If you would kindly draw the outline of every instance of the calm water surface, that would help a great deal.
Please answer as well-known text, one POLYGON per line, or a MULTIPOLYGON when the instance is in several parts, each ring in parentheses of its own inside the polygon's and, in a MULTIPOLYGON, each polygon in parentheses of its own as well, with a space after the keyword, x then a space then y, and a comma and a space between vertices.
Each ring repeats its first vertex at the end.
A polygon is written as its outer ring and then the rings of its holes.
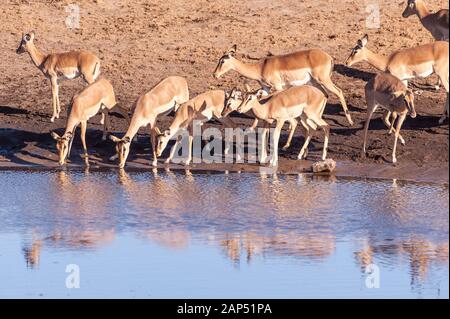
POLYGON ((172 173, 147 173, 58 171, 40 172, 0 171, 0 297, 62 298, 69 297, 148 297, 153 298, 236 297, 300 298, 315 297, 364 297, 449 298, 449 191, 447 186, 406 183, 391 181, 328 179, 317 180, 302 176, 264 176, 245 174, 215 175, 172 173), (80 288, 66 288, 67 265, 78 265, 80 273, 80 288), (379 270, 379 288, 368 288, 366 269, 370 264, 379 270))

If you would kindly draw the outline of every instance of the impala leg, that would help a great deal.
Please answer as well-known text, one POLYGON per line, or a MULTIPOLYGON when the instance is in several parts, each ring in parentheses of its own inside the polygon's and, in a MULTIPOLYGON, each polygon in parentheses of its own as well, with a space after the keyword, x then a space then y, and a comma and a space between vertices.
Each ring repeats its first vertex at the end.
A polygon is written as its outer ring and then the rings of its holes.
POLYGON ((390 135, 391 134, 396 131, 394 127, 396 119, 397 121, 398 114, 396 112, 392 112, 391 115, 392 120, 391 123, 388 134, 390 135))
POLYGON ((407 112, 405 112, 401 114, 397 122, 397 127, 395 133, 394 148, 393 146, 392 160, 394 164, 397 162, 396 154, 397 142, 400 134, 400 130, 405 119, 407 114, 407 112))
POLYGON ((51 80, 52 101, 52 103, 53 113, 51 118, 51 122, 54 122, 55 118, 59 118, 57 103, 58 86, 57 81, 57 77, 52 77, 51 80))
POLYGON ((290 146, 292 139, 298 124, 298 121, 294 119, 291 119, 290 122, 290 130, 287 142, 286 143, 283 147, 282 149, 285 150, 287 150, 290 146))
POLYGON ((269 123, 265 122, 262 131, 261 142, 261 146, 260 163, 265 163, 267 160, 268 155, 267 154, 267 144, 268 132, 270 127, 269 123))
POLYGON ((364 129, 363 148, 362 152, 362 156, 365 157, 366 155, 366 146, 368 131, 371 119, 371 118, 373 114, 377 108, 377 105, 373 105, 373 102, 369 102, 371 103, 368 103, 367 115, 365 124, 364 129))
POLYGON ((337 96, 338 96, 339 99, 345 114, 345 116, 350 126, 351 126, 355 125, 352 119, 346 103, 345 98, 341 89, 339 88, 328 78, 321 81, 319 79, 318 82, 320 83, 328 90, 330 91, 337 96))
POLYGON ((386 126, 386 127, 390 128, 391 126, 390 118, 392 113, 388 110, 386 110, 385 109, 384 114, 382 119, 383 121, 386 126))
POLYGON ((157 133, 155 128, 152 128, 151 131, 151 142, 153 159, 152 164, 153 167, 157 167, 157 157, 156 153, 157 141, 157 133))
POLYGON ((110 127, 110 117, 107 110, 103 110, 101 114, 104 119, 103 124, 103 130, 102 141, 104 141, 106 140, 109 133, 110 127))
POLYGON ((284 120, 278 120, 274 131, 273 142, 273 155, 270 164, 270 166, 274 167, 278 166, 278 149, 279 141, 281 130, 285 122, 284 120))
POLYGON ((178 145, 181 143, 182 137, 180 136, 178 136, 176 140, 176 141, 172 147, 170 151, 169 156, 165 161, 166 164, 169 164, 172 160, 173 158, 178 145))
POLYGON ((252 133, 256 128, 258 123, 258 119, 254 119, 253 123, 249 129, 252 133))
POLYGON ((312 135, 309 129, 307 129, 305 133, 305 141, 301 149, 297 158, 300 160, 304 158, 306 158, 307 150, 308 150, 308 146, 311 140, 312 136, 312 135))
POLYGON ((186 166, 190 165, 190 164, 192 160, 192 156, 193 140, 193 128, 192 124, 190 125, 189 126, 189 137, 188 144, 189 142, 188 149, 188 157, 185 163, 186 166))
POLYGON ((59 95, 59 84, 57 84, 56 89, 56 96, 57 112, 57 117, 55 118, 59 118, 60 116, 61 109, 59 95))
POLYGON ((447 93, 447 98, 444 107, 444 111, 439 121, 439 124, 443 124, 445 120, 449 115, 449 78, 448 69, 447 67, 447 71, 442 72, 438 74, 439 78, 441 81, 447 93))
POLYGON ((324 132, 324 142, 323 149, 322 160, 326 160, 327 156, 327 152, 329 140, 330 129, 329 125, 323 125, 321 126, 324 132))
POLYGON ((89 166, 89 160, 86 141, 87 122, 88 121, 81 121, 81 139, 84 153, 82 157, 84 158, 86 166, 89 166))
MULTIPOLYGON (((221 117, 216 119, 226 128, 233 128, 233 129, 237 127, 235 123, 228 117, 221 117)), ((228 155, 230 148, 230 143, 226 143, 228 142, 226 140, 225 143, 224 155, 228 155)))
MULTIPOLYGON (((387 134, 392 134, 394 131, 394 123, 397 117, 397 114, 387 110, 384 111, 383 120, 384 124, 389 128, 389 133, 387 134), (392 116, 392 124, 390 120, 390 119, 392 116)), ((399 138, 402 144, 405 145, 405 141, 401 134, 399 137, 399 138)))

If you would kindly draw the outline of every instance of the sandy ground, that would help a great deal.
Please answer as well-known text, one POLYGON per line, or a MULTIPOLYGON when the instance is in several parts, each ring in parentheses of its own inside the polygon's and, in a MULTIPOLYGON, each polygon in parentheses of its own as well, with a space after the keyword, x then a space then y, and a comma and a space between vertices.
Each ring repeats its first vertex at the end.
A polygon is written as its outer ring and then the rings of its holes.
MULTIPOLYGON (((54 142, 48 134, 50 130, 63 131, 66 119, 65 110, 72 96, 83 87, 82 80, 64 81, 59 89, 64 117, 50 124, 51 98, 49 83, 25 54, 20 56, 15 53, 23 31, 36 30, 38 48, 47 53, 81 49, 90 50, 102 59, 102 74, 113 83, 119 103, 131 109, 136 98, 165 77, 171 75, 180 75, 187 78, 192 96, 210 89, 229 89, 235 86, 243 87, 244 79, 232 71, 218 81, 211 76, 218 60, 232 44, 238 44, 238 57, 250 62, 265 55, 269 51, 274 54, 286 53, 301 49, 319 47, 335 57, 334 82, 343 89, 356 125, 349 128, 336 97, 331 94, 324 118, 331 126, 329 157, 339 161, 339 168, 347 167, 348 173, 379 177, 380 172, 389 177, 424 180, 436 178, 448 181, 448 121, 443 125, 438 125, 446 95, 444 90, 427 90, 417 97, 416 106, 419 116, 415 119, 407 119, 402 132, 408 144, 399 147, 397 154, 400 163, 396 168, 390 164, 393 136, 389 136, 378 114, 372 121, 369 136, 369 157, 361 158, 362 132, 365 116, 364 84, 376 70, 364 63, 348 68, 342 65, 357 39, 367 32, 370 37, 369 48, 387 54, 395 50, 431 42, 432 38, 415 17, 404 20, 401 16, 405 4, 400 1, 379 0, 381 12, 381 29, 366 29, 366 1, 339 0, 323 1, 275 0, 219 1, 197 0, 186 1, 174 0, 135 1, 125 0, 76 1, 80 9, 80 24, 78 29, 66 28, 67 5, 75 1, 44 1, 7 0, 0 3, 0 50, 2 58, 0 62, 0 167, 53 166, 56 159, 54 142)), ((113 142, 100 142, 100 117, 94 117, 89 125, 88 145, 94 165, 110 167, 107 158, 115 152, 113 142)), ((280 172, 301 172, 309 163, 294 160, 303 141, 299 130, 289 151, 281 152, 280 172)), ((142 129, 138 144, 133 144, 130 166, 148 168, 151 151, 147 130, 142 129)), ((324 138, 319 134, 311 143, 311 160, 318 158, 324 138)), ((119 135, 126 130, 127 124, 122 118, 113 118, 113 129, 119 135)), ((448 6, 448 1, 428 0, 431 11, 448 6)), ((78 158, 80 143, 76 137, 72 158, 75 164, 82 163, 78 158)), ((173 119, 171 115, 159 120, 159 127, 165 130, 173 119)), ((235 165, 232 170, 259 170, 259 166, 235 165)), ((231 116, 241 125, 250 125, 251 118, 231 116)), ((204 169, 227 169, 230 167, 197 165, 204 169)), ((434 84, 436 77, 416 82, 434 84)), ((285 141, 287 132, 283 133, 281 144, 285 141)), ((215 122, 206 125, 218 126, 215 122)))

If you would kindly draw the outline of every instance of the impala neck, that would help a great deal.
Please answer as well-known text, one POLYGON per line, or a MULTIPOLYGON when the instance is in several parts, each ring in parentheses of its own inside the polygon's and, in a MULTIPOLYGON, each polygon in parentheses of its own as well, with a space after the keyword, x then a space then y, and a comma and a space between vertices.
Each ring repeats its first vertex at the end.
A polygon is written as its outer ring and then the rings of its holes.
POLYGON ((423 1, 416 1, 416 10, 418 17, 422 20, 426 18, 430 13, 425 4, 423 1))
POLYGON ((251 109, 253 112, 254 116, 261 120, 264 120, 268 118, 268 109, 269 109, 267 105, 262 105, 259 103, 258 103, 251 109))
POLYGON ((384 56, 373 52, 368 49, 366 49, 366 56, 367 62, 379 70, 384 71, 386 71, 387 66, 389 57, 384 56))
POLYGON ((28 52, 35 66, 41 69, 46 56, 39 51, 34 44, 33 42, 29 47, 28 50, 28 52))
POLYGON ((65 129, 65 134, 69 132, 73 134, 73 136, 75 132, 74 132, 76 128, 80 122, 80 121, 73 116, 72 115, 72 111, 67 121, 66 130, 65 129))
POLYGON ((233 58, 233 69, 245 77, 246 77, 253 80, 257 80, 257 81, 261 80, 262 68, 262 63, 245 63, 233 58))
MULTIPOLYGON (((130 141, 132 141, 135 136, 138 132, 141 126, 142 126, 139 120, 136 120, 136 119, 134 116, 131 120, 131 122, 129 127, 124 137, 129 137, 130 141)), ((153 124, 151 124, 151 128, 153 128, 153 124)))

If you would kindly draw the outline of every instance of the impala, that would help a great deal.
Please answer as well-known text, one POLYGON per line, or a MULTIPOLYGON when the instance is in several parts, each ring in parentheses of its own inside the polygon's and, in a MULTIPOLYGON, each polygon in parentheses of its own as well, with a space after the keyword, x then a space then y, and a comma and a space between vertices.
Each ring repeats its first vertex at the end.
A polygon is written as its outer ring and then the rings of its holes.
POLYGON ((63 53, 54 53, 46 55, 40 52, 34 44, 35 36, 33 31, 22 36, 18 49, 16 50, 17 54, 28 52, 34 65, 50 80, 52 95, 52 101, 53 113, 50 122, 54 122, 55 118, 59 118, 61 108, 59 98, 59 79, 73 79, 81 76, 87 84, 93 83, 98 77, 100 73, 100 60, 92 53, 84 51, 74 51, 63 53))
MULTIPOLYGON (((394 76, 387 73, 383 73, 377 75, 368 82, 365 87, 365 93, 367 105, 367 117, 364 129, 363 156, 366 156, 366 148, 367 134, 371 118, 373 114, 379 106, 392 113, 399 116, 395 130, 395 137, 392 155, 392 162, 395 163, 397 162, 396 154, 397 142, 399 138, 404 141, 400 134, 400 130, 407 115, 409 113, 412 118, 416 118, 416 113, 414 105, 414 93, 406 87, 404 83, 394 76)), ((390 132, 394 131, 394 127, 395 119, 391 122, 390 132)))
POLYGON ((320 128, 324 130, 325 136, 322 159, 326 159, 329 135, 329 125, 322 119, 322 115, 327 102, 327 99, 321 90, 311 86, 305 85, 306 86, 293 87, 266 97, 263 89, 255 93, 247 95, 243 100, 237 111, 241 113, 245 113, 252 110, 256 118, 265 121, 266 127, 263 133, 263 141, 265 141, 268 127, 271 123, 276 122, 276 127, 273 135, 273 155, 270 164, 272 166, 277 166, 278 162, 278 145, 281 129, 287 120, 291 125, 296 126, 298 118, 306 130, 306 137, 305 142, 297 158, 302 159, 306 152, 309 143, 311 139, 311 130, 316 130, 320 128))
POLYGON ((449 37, 449 9, 442 9, 434 13, 430 13, 423 0, 407 0, 407 6, 403 13, 403 17, 407 18, 412 15, 417 15, 425 29, 431 33, 435 40, 439 40, 448 41, 449 37))
MULTIPOLYGON (((192 123, 194 119, 203 122, 209 121, 214 118, 220 122, 226 127, 236 128, 236 124, 228 117, 221 115, 226 106, 237 108, 241 101, 237 94, 237 90, 233 89, 230 93, 222 90, 212 90, 198 95, 180 106, 177 111, 174 119, 168 130, 158 136, 157 151, 157 156, 161 156, 169 141, 179 130, 189 128, 189 150, 187 159, 184 165, 189 165, 192 159, 192 144, 193 140, 192 131, 192 123)), ((177 145, 182 142, 179 136, 176 143, 172 148, 169 156, 165 162, 169 164, 174 155, 177 145)), ((228 154, 228 145, 224 153, 228 154)))
POLYGON ((121 139, 111 135, 110 138, 116 145, 117 156, 119 159, 119 168, 124 168, 129 152, 131 142, 141 127, 150 125, 152 149, 153 151, 153 158, 152 165, 157 167, 156 143, 156 139, 160 132, 156 125, 158 115, 165 115, 169 113, 173 110, 177 111, 178 107, 189 99, 189 92, 187 82, 185 78, 177 76, 170 76, 160 82, 148 92, 143 95, 137 100, 134 112, 128 129, 123 138, 121 139))
POLYGON ((442 124, 448 115, 448 111, 449 103, 448 99, 449 91, 449 43, 444 41, 437 41, 433 43, 423 45, 412 48, 399 50, 388 56, 384 56, 374 53, 366 47, 368 42, 368 37, 366 34, 362 39, 358 40, 357 45, 352 51, 346 61, 346 66, 351 66, 361 61, 366 61, 377 69, 390 73, 402 81, 407 86, 409 80, 418 77, 424 78, 433 74, 437 74, 447 93, 447 99, 445 105, 443 114, 438 122, 442 124))
POLYGON ((338 96, 348 122, 353 125, 342 90, 335 85, 331 79, 331 75, 333 70, 333 58, 325 52, 319 49, 312 49, 295 52, 290 54, 274 56, 268 56, 258 63, 245 63, 235 58, 236 48, 235 44, 231 49, 226 52, 219 60, 218 64, 214 72, 214 76, 218 78, 230 70, 234 70, 247 78, 258 81, 267 93, 273 87, 276 91, 280 91, 285 88, 295 86, 302 86, 313 80, 329 91, 338 96))
POLYGON ((57 141, 56 147, 59 153, 59 164, 63 166, 70 155, 70 151, 72 144, 76 127, 81 123, 81 139, 84 152, 83 157, 89 166, 86 142, 86 137, 87 121, 99 112, 105 115, 103 138, 105 141, 107 132, 109 132, 109 120, 108 111, 114 111, 120 113, 126 118, 128 117, 128 112, 117 105, 113 88, 110 82, 104 78, 100 78, 95 82, 89 85, 73 97, 70 109, 70 114, 68 118, 65 133, 61 136, 54 132, 51 132, 52 137, 57 141))

